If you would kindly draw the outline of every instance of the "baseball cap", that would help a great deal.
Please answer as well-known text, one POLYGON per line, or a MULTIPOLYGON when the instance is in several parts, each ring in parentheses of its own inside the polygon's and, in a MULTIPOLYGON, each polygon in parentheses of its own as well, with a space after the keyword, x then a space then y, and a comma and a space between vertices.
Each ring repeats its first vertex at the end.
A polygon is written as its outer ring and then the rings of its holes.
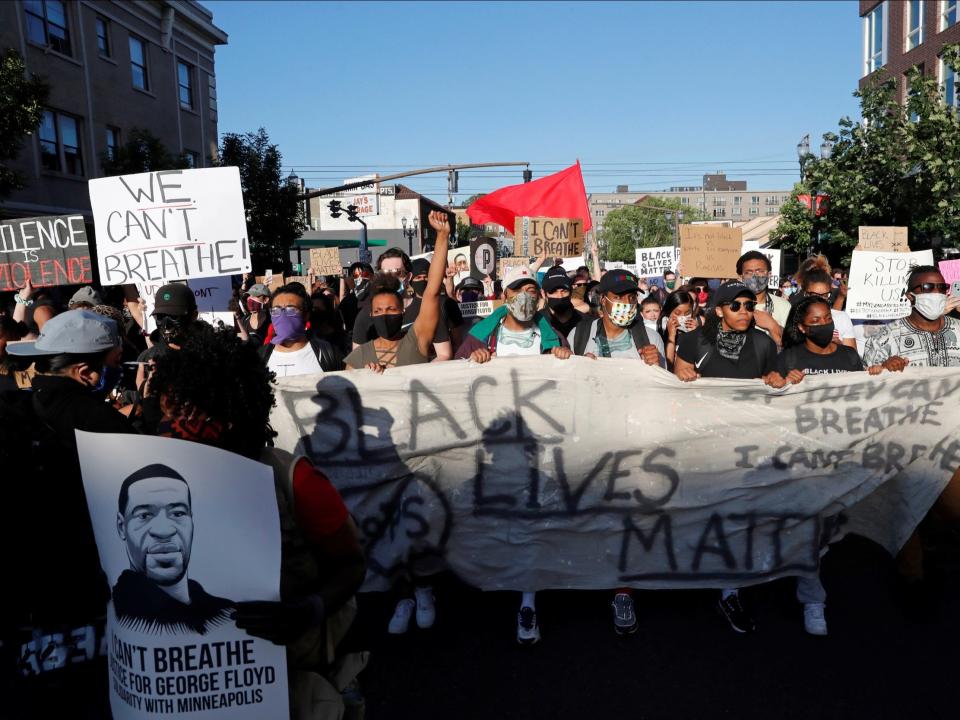
POLYGON ((610 292, 618 295, 630 292, 638 292, 638 278, 632 273, 626 270, 620 269, 615 269, 605 273, 599 282, 599 291, 603 294, 610 292))
POLYGON ((8 343, 6 347, 7 353, 17 356, 44 356, 68 354, 90 354, 110 349, 120 344, 117 325, 113 319, 85 310, 71 310, 56 316, 46 322, 36 341, 8 343))
POLYGON ((251 296, 269 297, 272 294, 265 284, 261 283, 257 283, 252 286, 249 290, 247 294, 251 296))
POLYGON ((178 316, 188 315, 197 309, 194 293, 186 284, 172 283, 163 286, 156 292, 153 316, 160 314, 178 316))
POLYGON ((542 282, 542 289, 547 293, 562 289, 572 290, 572 282, 565 273, 561 274, 556 274, 550 275, 549 272, 542 282))
POLYGON ((458 284, 455 289, 456 291, 471 290, 483 291, 483 285, 480 280, 472 277, 467 277, 458 284))
POLYGON ((72 307, 76 304, 81 302, 88 303, 93 306, 102 305, 102 300, 100 294, 90 286, 84 286, 75 292, 68 303, 68 307, 72 307))
POLYGON ((558 276, 569 277, 566 270, 560 266, 554 266, 546 270, 545 277, 549 277, 558 276))
POLYGON ((745 296, 756 302, 756 295, 739 280, 732 280, 720 286, 714 297, 714 304, 717 306, 729 303, 741 296, 745 296))
POLYGON ((431 262, 425 258, 417 258, 411 262, 411 275, 415 277, 415 276, 423 274, 428 274, 431 262))
POLYGON ((515 266, 510 268, 505 275, 502 284, 503 288, 514 289, 518 289, 522 284, 531 283, 537 285, 536 280, 531 273, 530 268, 524 265, 522 266, 515 266))

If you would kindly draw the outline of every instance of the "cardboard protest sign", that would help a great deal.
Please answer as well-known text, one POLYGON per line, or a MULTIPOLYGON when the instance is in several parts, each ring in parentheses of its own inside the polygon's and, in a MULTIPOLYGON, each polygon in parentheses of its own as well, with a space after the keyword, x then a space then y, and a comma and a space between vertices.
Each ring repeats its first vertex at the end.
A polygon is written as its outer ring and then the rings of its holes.
POLYGON ((529 266, 530 262, 529 258, 525 257, 503 257, 498 260, 497 269, 498 277, 502 278, 507 273, 510 268, 520 266, 529 266))
POLYGON ((221 167, 183 170, 172 170, 102 178, 89 181, 89 191, 96 229, 98 267, 101 284, 106 285, 166 281, 242 273, 252 270, 238 167, 221 167))
POLYGON ((91 283, 93 279, 89 249, 83 217, 79 215, 65 215, 24 218, 0 222, 0 291, 19 290, 29 281, 35 287, 91 283))
POLYGON ((77 442, 86 498, 101 563, 112 591, 107 613, 111 709, 115 720, 137 720, 161 716, 256 719, 288 716, 286 649, 238 630, 230 615, 236 602, 280 600, 280 524, 272 469, 266 465, 199 443, 158 437, 77 432, 77 442))
POLYGON ((540 257, 544 255, 552 257, 571 257, 583 254, 583 222, 578 218, 524 217, 516 217, 514 237, 522 253, 540 257))
POLYGON ((897 252, 909 252, 908 235, 908 228, 896 226, 859 226, 858 231, 858 244, 855 249, 862 251, 897 252))
POLYGON ((386 590, 410 558, 453 571, 466 582, 485 590, 536 588, 596 589, 625 586, 645 588, 741 587, 783 576, 816 574, 822 546, 849 533, 863 534, 895 554, 934 503, 956 469, 960 434, 960 371, 955 368, 908 368, 902 373, 813 375, 778 392, 755 380, 705 379, 685 384, 664 370, 627 359, 498 358, 480 368, 466 363, 442 363, 431 369, 428 385, 416 368, 397 368, 383 375, 344 373, 278 380, 278 399, 271 420, 280 449, 305 452, 337 486, 361 530, 369 567, 365 589, 386 590), (656 422, 650 423, 650 407, 662 409, 656 422), (417 513, 398 512, 409 503, 417 513))
POLYGON ((671 245, 652 248, 637 248, 635 252, 637 273, 637 277, 648 277, 661 276, 666 270, 676 271, 680 254, 679 247, 675 249, 671 245))
POLYGON ((488 277, 497 280, 497 270, 498 250, 496 242, 492 238, 482 237, 470 240, 471 276, 481 281, 488 277))
POLYGON ((718 278, 723 279, 737 277, 736 263, 741 254, 742 244, 742 229, 710 224, 695 225, 689 224, 680 224, 679 229, 682 258, 682 274, 686 277, 718 278))
POLYGON ((919 265, 933 265, 932 250, 912 252, 876 252, 855 250, 852 254, 849 276, 846 310, 852 319, 875 320, 885 320, 901 318, 911 314, 911 305, 906 296, 906 282, 911 269, 919 265))
POLYGON ((288 284, 296 282, 302 284, 307 291, 310 292, 312 287, 313 279, 309 276, 288 276, 284 278, 286 284, 288 284))
POLYGON ((470 303, 460 303, 459 307, 463 318, 485 317, 489 316, 498 306, 502 304, 502 300, 484 300, 470 303))
POLYGON ((338 248, 312 248, 310 251, 310 266, 315 275, 331 275, 338 276, 342 275, 342 267, 338 248))
POLYGON ((257 276, 255 278, 256 283, 266 285, 271 292, 274 292, 285 284, 285 279, 283 275, 271 275, 257 276))

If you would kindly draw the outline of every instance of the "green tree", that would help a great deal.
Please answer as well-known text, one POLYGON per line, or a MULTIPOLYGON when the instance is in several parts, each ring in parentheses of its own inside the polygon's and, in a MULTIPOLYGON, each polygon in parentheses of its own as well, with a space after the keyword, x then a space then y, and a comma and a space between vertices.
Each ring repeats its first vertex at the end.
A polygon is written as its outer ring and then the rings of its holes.
POLYGON ((463 207, 466 208, 468 207, 479 199, 488 193, 476 193, 467 198, 462 204, 463 207))
MULTIPOLYGON (((788 250, 807 251, 814 231, 820 235, 819 249, 836 261, 844 261, 858 241, 858 225, 893 225, 909 227, 911 249, 936 248, 958 244, 960 237, 960 117, 956 108, 944 103, 943 90, 934 76, 924 76, 916 67, 907 74, 907 98, 904 104, 897 103, 896 80, 879 72, 874 82, 854 94, 860 99, 862 123, 846 117, 839 121, 839 133, 824 133, 824 139, 835 143, 830 159, 817 159, 810 155, 804 164, 804 180, 795 187, 792 199, 781 208, 781 220, 770 236, 788 250), (811 189, 830 196, 826 214, 812 220, 809 208, 797 201, 796 194, 809 194, 811 189)), ((941 55, 947 65, 955 69, 960 67, 960 44, 946 47, 941 55)))
POLYGON ((452 246, 456 246, 456 247, 468 245, 470 240, 473 226, 465 222, 460 218, 458 216, 456 224, 455 241, 452 246))
POLYGON ((684 223, 706 219, 702 211, 683 204, 676 198, 648 198, 638 204, 622 206, 608 213, 604 220, 603 228, 598 235, 601 259, 631 263, 635 262, 635 248, 640 247, 653 247, 671 245, 674 239, 674 222, 676 213, 683 212, 683 217, 679 221, 684 223))
POLYGON ((111 176, 189 168, 189 162, 184 155, 178 156, 170 153, 160 140, 148 130, 134 128, 129 132, 127 141, 116 149, 111 157, 105 154, 101 157, 104 176, 111 176))
POLYGON ((7 49, 0 57, 0 152, 0 199, 25 186, 22 174, 9 167, 8 162, 16 158, 23 146, 24 138, 34 132, 39 125, 44 105, 49 93, 49 87, 38 75, 27 76, 22 56, 13 49, 7 49))
POLYGON ((219 162, 220 166, 237 166, 240 172, 241 184, 247 217, 247 228, 254 270, 259 273, 268 268, 289 268, 289 247, 302 234, 305 224, 305 215, 298 188, 288 184, 281 177, 281 154, 275 144, 271 144, 267 132, 261 127, 256 133, 226 134, 222 139, 219 162))

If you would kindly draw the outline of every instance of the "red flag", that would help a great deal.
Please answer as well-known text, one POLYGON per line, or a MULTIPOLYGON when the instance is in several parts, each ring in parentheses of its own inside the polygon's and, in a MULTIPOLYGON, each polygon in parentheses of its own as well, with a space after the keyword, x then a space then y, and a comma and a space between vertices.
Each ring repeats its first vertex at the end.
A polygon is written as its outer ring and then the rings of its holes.
POLYGON ((482 197, 469 206, 466 211, 474 224, 497 223, 513 233, 516 217, 539 216, 561 218, 578 218, 582 220, 584 232, 591 229, 592 225, 579 160, 575 165, 554 174, 526 183, 504 187, 482 197))

